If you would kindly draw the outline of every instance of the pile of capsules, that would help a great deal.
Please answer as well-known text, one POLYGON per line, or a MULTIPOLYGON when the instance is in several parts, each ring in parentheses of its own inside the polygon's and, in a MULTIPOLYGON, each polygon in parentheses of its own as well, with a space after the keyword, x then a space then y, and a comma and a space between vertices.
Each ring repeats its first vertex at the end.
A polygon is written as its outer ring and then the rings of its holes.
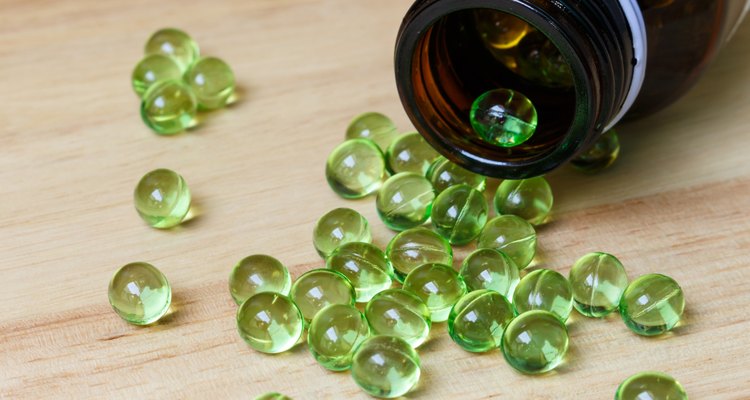
POLYGON ((235 79, 231 68, 221 59, 207 56, 201 57, 197 43, 186 33, 178 29, 166 28, 155 32, 148 40, 145 47, 145 56, 135 67, 132 74, 132 85, 135 92, 141 99, 141 115, 144 123, 156 133, 162 135, 171 135, 182 132, 197 125, 198 121, 198 110, 205 111, 220 109, 233 102, 235 98, 235 79))

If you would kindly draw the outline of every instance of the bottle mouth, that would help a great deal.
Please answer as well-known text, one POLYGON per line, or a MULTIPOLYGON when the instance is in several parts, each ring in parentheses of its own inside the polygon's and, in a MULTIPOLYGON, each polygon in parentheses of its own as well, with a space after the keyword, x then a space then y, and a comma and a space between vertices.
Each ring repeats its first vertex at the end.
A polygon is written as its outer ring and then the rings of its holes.
MULTIPOLYGON (((543 6, 529 4, 522 0, 443 0, 412 9, 399 34, 396 49, 396 73, 401 99, 417 129, 436 150, 465 168, 484 175, 503 178, 518 179, 540 175, 550 171, 576 155, 600 134, 612 112, 601 112, 603 105, 617 103, 617 99, 602 98, 601 60, 593 53, 590 38, 568 25, 566 20, 554 19, 543 6), (524 66, 506 62, 504 58, 487 45, 487 37, 477 30, 477 14, 493 13, 520 21, 550 43, 569 74, 564 84, 559 85, 534 79, 534 74, 517 69, 524 66), (511 89, 525 94, 538 110, 538 128, 529 140, 515 147, 503 148, 482 139, 472 128, 469 117, 472 102, 484 92, 500 88, 511 89)), ((516 43, 511 40, 509 46, 521 46, 523 38, 516 43)))

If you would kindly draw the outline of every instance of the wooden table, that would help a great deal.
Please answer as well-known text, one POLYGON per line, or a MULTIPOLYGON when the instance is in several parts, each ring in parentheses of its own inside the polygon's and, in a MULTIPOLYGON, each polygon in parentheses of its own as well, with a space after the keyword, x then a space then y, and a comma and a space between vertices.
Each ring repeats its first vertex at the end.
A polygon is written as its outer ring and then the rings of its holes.
MULTIPOLYGON (((268 391, 281 391, 296 399, 367 398, 346 373, 330 373, 317 365, 303 344, 285 354, 270 356, 254 352, 235 334, 234 306, 226 287, 231 265, 252 252, 273 254, 289 266, 293 275, 324 265, 311 245, 311 230, 318 217, 334 207, 352 206, 372 221, 375 243, 383 247, 393 235, 377 219, 372 198, 349 202, 335 196, 324 181, 324 162, 329 151, 340 142, 349 119, 361 112, 375 109, 392 116, 402 130, 412 129, 397 98, 392 69, 392 45, 409 1, 293 0, 214 1, 47 1, 5 0, 0 3, 0 279, 0 398, 179 398, 248 399, 268 391), (179 26, 193 35, 205 53, 222 57, 234 68, 241 87, 241 100, 229 109, 207 115, 199 129, 174 137, 157 137, 142 124, 128 77, 150 33, 164 26, 179 26), (173 313, 157 325, 143 328, 127 325, 109 308, 106 291, 109 278, 120 265, 137 260, 152 262, 168 276, 174 289, 173 313), (164 166, 183 173, 193 192, 199 216, 177 229, 162 232, 145 226, 133 209, 132 188, 145 171, 164 166)), ((424 373, 413 399, 515 398, 520 399, 610 399, 621 380, 640 370, 662 370, 680 379, 693 399, 750 399, 750 319, 750 165, 748 161, 750 146, 750 24, 744 25, 697 87, 678 103, 657 116, 621 127, 622 157, 614 168, 598 176, 583 176, 564 168, 549 177, 556 195, 554 222, 540 229, 540 264, 567 274, 570 265, 585 252, 600 250, 618 255, 632 278, 648 272, 664 272, 682 283, 688 302, 683 324, 670 335, 648 339, 631 334, 617 316, 595 321, 574 315, 569 324, 573 344, 564 366, 542 377, 522 376, 507 366, 498 350, 479 356, 462 351, 449 340, 444 324, 436 324, 429 342, 420 349, 424 373)), ((458 261, 470 250, 457 249, 458 261)))

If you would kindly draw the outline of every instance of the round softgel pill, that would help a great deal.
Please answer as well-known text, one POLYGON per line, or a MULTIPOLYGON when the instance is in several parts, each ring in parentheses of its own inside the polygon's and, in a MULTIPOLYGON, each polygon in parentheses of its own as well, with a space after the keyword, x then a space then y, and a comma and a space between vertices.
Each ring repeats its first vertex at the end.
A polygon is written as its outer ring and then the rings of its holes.
POLYGON ((372 237, 370 227, 366 218, 356 211, 349 208, 338 208, 328 212, 319 219, 314 228, 313 233, 313 244, 316 250, 321 257, 326 258, 338 247, 344 244, 352 242, 364 242, 368 243, 372 241, 372 237))
POLYGON ((672 377, 662 372, 650 371, 638 373, 629 377, 619 385, 615 394, 615 400, 687 400, 688 398, 686 391, 679 382, 672 377))
POLYGON ((501 346, 506 361, 515 369, 525 374, 539 374, 552 370, 562 363, 569 347, 569 339, 567 330, 563 322, 555 315, 549 312, 540 310, 534 310, 519 315, 510 322, 504 331, 501 346))
POLYGON ((453 268, 447 265, 432 263, 421 265, 410 272, 405 279, 403 285, 403 289, 412 293, 424 301, 431 313, 431 318, 433 322, 442 322, 447 320, 452 307, 463 295, 467 293, 467 289, 463 280, 453 268))
POLYGON ((405 172, 412 172, 424 176, 432 164, 439 156, 432 146, 417 132, 411 132, 400 136, 395 139, 388 148, 386 155, 387 164, 390 171, 394 174, 405 172))
POLYGON ((165 28, 157 31, 149 38, 145 46, 145 55, 156 54, 162 54, 173 58, 180 66, 185 71, 199 56, 199 48, 196 42, 186 33, 178 29, 172 28, 165 28))
POLYGON ((304 320, 300 310, 291 299, 279 293, 263 292, 254 295, 242 303, 238 309, 236 316, 237 329, 239 334, 246 343, 255 350, 266 353, 279 353, 291 349, 301 338, 304 327, 304 320))
POLYGON ((464 259, 459 273, 465 282, 469 291, 485 289, 493 290, 501 294, 507 298, 512 298, 513 293, 520 280, 518 268, 512 260, 502 252, 494 249, 477 249, 464 259))
POLYGON ((526 220, 533 225, 540 225, 546 221, 552 208, 553 202, 553 196, 550 186, 544 177, 537 177, 533 178, 520 180, 505 180, 499 185, 494 198, 494 206, 498 215, 510 214, 518 216, 526 220))
POLYGON ((156 133, 162 135, 171 135, 182 132, 196 125, 197 101, 190 87, 181 80, 168 80, 159 82, 151 86, 143 95, 141 106, 141 117, 145 124, 156 133))
POLYGON ((388 228, 397 231, 401 231, 419 226, 427 221, 431 214, 435 194, 430 183, 424 176, 409 172, 403 172, 392 176, 386 181, 378 193, 376 200, 376 207, 379 217, 388 228))
POLYGON ((355 352, 351 370, 351 375, 357 385, 369 395, 382 398, 396 398, 405 395, 417 385, 421 373, 419 356, 409 344, 400 338, 389 336, 373 336, 362 343, 355 352))
POLYGON ((486 177, 467 170, 452 162, 444 157, 440 156, 433 163, 428 170, 427 175, 428 180, 431 182, 436 193, 440 193, 450 187, 461 184, 466 184, 483 193, 486 186, 486 177))
POLYGON ((344 142, 334 149, 327 159, 326 168, 326 178, 333 191, 342 197, 349 199, 361 198, 376 192, 382 186, 386 173, 385 161, 382 153, 375 143, 366 139, 352 139, 344 142))
POLYGON ((137 64, 132 73, 132 85, 134 90, 139 97, 142 97, 148 88, 159 82, 169 80, 178 80, 182 78, 183 73, 178 64, 171 57, 160 54, 152 54, 146 56, 137 64))
POLYGON ((537 125, 537 112, 531 101, 525 96, 519 92, 507 89, 495 89, 487 92, 478 97, 473 103, 470 112, 470 122, 475 132, 487 142, 502 147, 514 147, 526 142, 535 133, 537 125))
POLYGON ((170 169, 158 169, 145 174, 138 183, 134 191, 134 200, 135 208, 141 218, 150 226, 161 229, 171 228, 180 224, 186 217, 190 209, 191 201, 190 191, 183 177, 170 169))
POLYGON ((448 320, 448 332, 453 341, 466 351, 475 352, 486 352, 500 347, 503 331, 515 316, 512 306, 504 296, 493 290, 483 289, 467 293, 452 307, 448 320))
POLYGON ((369 328, 364 316, 358 309, 350 305, 334 304, 326 307, 316 314, 309 326, 307 338, 309 350, 317 362, 325 368, 334 371, 341 371, 351 368, 354 351, 369 335, 369 328))
POLYGON ((239 261, 233 268, 230 274, 229 281, 229 290, 232 297, 237 304, 241 304, 250 297, 258 293, 265 292, 273 292, 288 296, 291 286, 291 278, 287 268, 279 261, 275 258, 267 255, 258 254, 246 257, 239 261))
POLYGON ((451 247, 447 240, 435 232, 425 228, 420 227, 403 231, 392 238, 386 249, 386 255, 390 264, 392 265, 395 275, 398 281, 403 282, 404 279, 412 270, 420 265, 428 263, 436 263, 448 265, 452 265, 453 259, 453 252, 451 247))
POLYGON ((330 255, 326 261, 327 268, 338 272, 346 276, 354 287, 357 302, 367 302, 376 294, 390 287, 392 283, 393 269, 387 260, 384 252, 372 244, 360 242, 352 242, 340 246, 330 255))
POLYGON ((480 233, 487 221, 488 205, 482 193, 467 185, 461 184, 447 189, 438 195, 433 204, 431 215, 432 224, 436 231, 448 240, 452 245, 465 245, 475 239, 480 233))
POLYGON ((156 322, 168 312, 171 302, 171 287, 164 274, 152 265, 144 262, 134 262, 121 267, 114 275, 109 283, 108 292, 109 302, 117 314, 127 322, 137 325, 146 325, 156 322))
POLYGON ((346 139, 353 139, 360 138, 372 140, 385 153, 389 146, 395 138, 399 136, 397 128, 391 119, 381 113, 373 112, 368 112, 355 117, 348 126, 346 132, 346 139))
POLYGON ((215 57, 202 57, 194 63, 193 63, 185 74, 184 79, 188 84, 192 90, 196 98, 199 108, 203 110, 211 110, 221 108, 225 106, 233 100, 235 88, 235 78, 233 72, 227 63, 220 59, 215 57))
POLYGON ((519 314, 533 310, 543 310, 551 312, 564 322, 568 318, 573 307, 572 292, 571 286, 567 279, 558 272, 546 269, 540 269, 529 273, 521 279, 515 290, 513 297, 513 304, 516 310, 519 314))
POLYGON ((373 335, 382 335, 399 337, 409 343, 415 349, 427 340, 431 326, 431 314, 429 308, 419 297, 402 289, 394 288, 385 290, 375 295, 367 304, 365 308, 365 315, 373 335))
POLYGON ((315 269, 307 272, 300 276, 293 284, 290 293, 290 297, 299 308, 304 318, 307 322, 311 321, 315 314, 327 306, 333 304, 343 304, 354 305, 356 297, 355 290, 347 277, 340 273, 329 269, 315 269))
POLYGON ((606 253, 597 252, 587 254, 579 259, 571 268, 568 279, 571 285, 573 296, 574 306, 578 312, 587 317, 602 317, 608 315, 618 307, 623 293, 628 285, 628 279, 624 267, 616 257, 606 253))
POLYGON ((529 265, 534 257, 536 250, 537 237, 533 226, 523 219, 513 215, 500 215, 488 221, 477 239, 477 248, 492 248, 503 252, 510 257, 521 270, 529 265))
POLYGON ((602 135, 591 147, 571 160, 570 164, 577 170, 584 173, 593 174, 597 173, 611 166, 618 158, 620 147, 618 136, 615 130, 609 130, 602 135))
POLYGON ((685 301, 681 287, 670 277, 659 274, 648 274, 640 277, 630 283, 623 294, 619 307, 621 316, 626 325, 634 332, 641 335, 650 336, 662 334, 674 328, 680 320, 684 311, 685 301))

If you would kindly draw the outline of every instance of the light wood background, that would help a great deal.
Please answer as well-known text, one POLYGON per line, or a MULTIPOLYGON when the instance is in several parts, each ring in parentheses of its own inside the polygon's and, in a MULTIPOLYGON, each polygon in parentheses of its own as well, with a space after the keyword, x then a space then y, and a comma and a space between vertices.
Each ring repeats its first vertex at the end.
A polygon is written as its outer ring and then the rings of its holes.
MULTIPOLYGON (((270 357, 250 350, 235 333, 234 306, 225 284, 232 264, 251 253, 270 253, 284 262, 295 276, 323 264, 311 246, 311 230, 318 217, 334 207, 350 206, 372 221, 375 243, 384 247, 392 235, 377 219, 372 198, 354 202, 339 199, 324 182, 324 162, 329 151, 342 140, 348 120, 362 111, 377 110, 390 115, 404 131, 411 129, 397 97, 392 70, 392 48, 398 27, 410 1, 387 0, 117 1, 0 0, 0 359, 0 398, 176 398, 249 399, 268 391, 280 391, 297 399, 366 398, 346 373, 330 373, 317 365, 303 344, 285 354, 270 357), (209 114, 200 128, 176 137, 157 137, 142 124, 129 78, 148 34, 164 26, 181 27, 195 37, 205 53, 222 57, 234 68, 242 89, 242 100, 230 109, 209 114), (127 325, 110 308, 105 290, 112 274, 120 265, 139 260, 153 263, 167 275, 174 289, 174 312, 157 325, 143 328, 127 325), (132 208, 132 188, 145 171, 164 166, 183 173, 193 192, 199 216, 178 229, 163 232, 146 227, 132 208)), ((593 321, 574 315, 569 324, 573 344, 564 366, 542 377, 522 376, 507 366, 498 350, 481 356, 462 351, 450 341, 443 323, 435 326, 429 342, 420 349, 424 373, 413 399, 610 399, 621 380, 640 370, 662 370, 680 379, 693 399, 750 399, 750 319, 750 68, 750 23, 743 26, 696 88, 667 111, 621 128, 622 156, 614 168, 596 177, 584 176, 563 168, 549 177, 556 195, 554 222, 540 229, 539 264, 567 274, 570 265, 585 252, 600 250, 619 255, 632 278, 651 271, 669 274, 682 284, 688 300, 684 323, 670 335, 648 339, 631 334, 617 316, 593 321)), ((469 251, 457 249, 458 262, 469 251)))

